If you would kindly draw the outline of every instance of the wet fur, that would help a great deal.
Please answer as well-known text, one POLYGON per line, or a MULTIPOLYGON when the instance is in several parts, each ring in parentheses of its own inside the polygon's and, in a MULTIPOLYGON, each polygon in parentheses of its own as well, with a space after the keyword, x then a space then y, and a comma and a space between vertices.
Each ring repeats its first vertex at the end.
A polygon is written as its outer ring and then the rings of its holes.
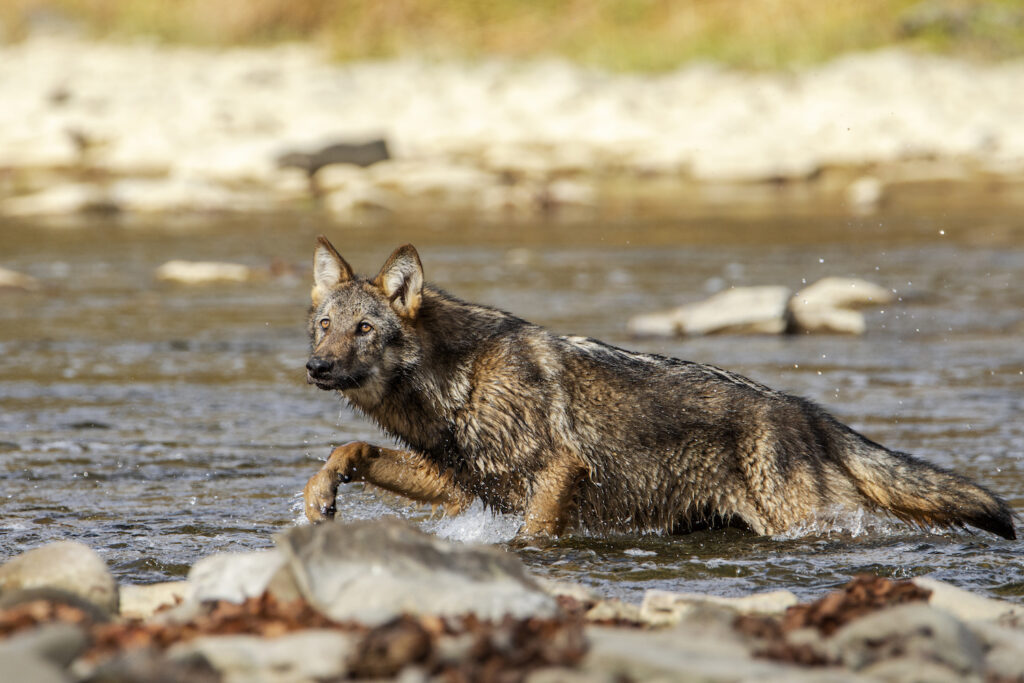
POLYGON ((656 355, 631 352, 589 338, 557 336, 510 313, 460 300, 424 283, 419 258, 412 246, 398 248, 375 279, 358 278, 325 238, 320 238, 315 255, 310 381, 325 389, 340 389, 349 402, 409 448, 398 451, 358 443, 339 448, 306 488, 307 514, 314 519, 331 516, 338 482, 355 478, 457 511, 477 497, 492 509, 525 514, 524 533, 558 533, 571 527, 599 531, 682 531, 721 522, 742 524, 759 534, 778 533, 830 506, 877 508, 918 524, 953 526, 971 525, 1014 539, 1013 516, 1004 501, 965 478, 908 455, 886 449, 840 423, 816 405, 716 367, 656 355), (354 331, 363 321, 373 326, 367 336, 354 331))

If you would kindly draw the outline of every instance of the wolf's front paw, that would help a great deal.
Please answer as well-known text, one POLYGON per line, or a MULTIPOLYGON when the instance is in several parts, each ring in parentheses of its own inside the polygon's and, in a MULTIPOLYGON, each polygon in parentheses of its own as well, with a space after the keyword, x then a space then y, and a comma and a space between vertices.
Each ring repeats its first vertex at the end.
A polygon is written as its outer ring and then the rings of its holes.
POLYGON ((336 511, 336 499, 338 484, 338 476, 336 472, 325 465, 322 469, 309 479, 304 489, 305 514, 310 523, 317 523, 334 519, 336 511))

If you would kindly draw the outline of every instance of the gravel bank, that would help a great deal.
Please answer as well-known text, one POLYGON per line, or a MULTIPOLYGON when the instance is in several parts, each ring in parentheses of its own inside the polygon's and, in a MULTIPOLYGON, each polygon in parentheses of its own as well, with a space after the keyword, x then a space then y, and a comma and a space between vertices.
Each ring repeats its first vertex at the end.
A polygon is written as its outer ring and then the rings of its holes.
POLYGON ((831 169, 848 169, 848 200, 868 207, 884 195, 884 184, 905 179, 1024 178, 1024 61, 983 65, 893 51, 855 55, 801 73, 741 73, 703 64, 660 75, 613 75, 554 61, 469 63, 398 61, 332 64, 312 48, 299 45, 220 51, 37 38, 0 49, 0 212, 10 215, 63 214, 89 210, 141 212, 267 209, 307 202, 314 194, 341 219, 367 207, 394 211, 419 201, 489 211, 543 208, 561 204, 594 206, 596 178, 671 177, 691 183, 736 183, 813 180, 831 169), (322 168, 312 184, 303 169, 278 167, 281 154, 316 151, 332 143, 386 138, 393 159, 364 168, 339 164, 322 168))

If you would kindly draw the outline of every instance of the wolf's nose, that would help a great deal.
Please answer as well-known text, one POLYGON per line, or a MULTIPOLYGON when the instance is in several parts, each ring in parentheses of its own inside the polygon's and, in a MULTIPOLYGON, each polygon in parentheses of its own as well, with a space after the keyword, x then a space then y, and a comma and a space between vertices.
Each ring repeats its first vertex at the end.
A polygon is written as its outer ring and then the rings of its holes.
POLYGON ((307 362, 306 367, 311 376, 319 376, 329 372, 333 364, 331 361, 317 357, 313 357, 307 362))

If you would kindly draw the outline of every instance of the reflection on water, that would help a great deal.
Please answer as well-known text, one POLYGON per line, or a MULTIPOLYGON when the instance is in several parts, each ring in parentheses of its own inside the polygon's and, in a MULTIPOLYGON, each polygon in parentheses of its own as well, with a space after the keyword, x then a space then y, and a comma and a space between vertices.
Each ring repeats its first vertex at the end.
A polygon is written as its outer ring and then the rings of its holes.
MULTIPOLYGON (((1024 381, 1024 221, 1013 213, 948 211, 936 216, 920 211, 861 219, 796 211, 774 216, 697 216, 545 224, 479 225, 453 218, 415 225, 399 222, 346 227, 320 226, 313 216, 292 216, 155 225, 88 225, 77 229, 0 224, 0 265, 33 275, 45 285, 40 292, 0 291, 0 494, 4 500, 0 559, 60 537, 80 540, 100 550, 123 580, 142 583, 182 575, 197 558, 213 552, 267 547, 272 533, 299 521, 298 492, 333 444, 355 439, 382 440, 375 428, 351 413, 338 399, 304 384, 308 263, 314 234, 325 230, 357 269, 374 272, 395 245, 411 240, 420 249, 429 279, 460 296, 502 307, 561 332, 598 336, 611 342, 728 367, 774 386, 813 398, 874 439, 975 477, 1024 510, 1024 381), (862 337, 725 337, 634 342, 623 336, 629 315, 694 300, 721 286, 810 282, 824 275, 862 276, 897 290, 899 304, 869 313, 869 335, 862 337), (187 287, 157 284, 152 269, 170 258, 238 261, 265 268, 273 259, 292 267, 253 283, 187 287)), ((796 534, 762 539, 733 529, 685 536, 570 537, 516 552, 543 573, 595 585, 606 593, 636 599, 646 587, 733 594, 782 586, 810 596, 862 570, 895 577, 926 574, 1013 599, 1024 600, 1024 552, 1020 544, 963 532, 935 533, 876 518, 849 517, 796 534)), ((501 543, 514 536, 518 521, 475 508, 459 519, 430 518, 427 512, 354 485, 343 488, 339 514, 352 519, 399 514, 419 519, 432 532, 461 540, 501 543)))

